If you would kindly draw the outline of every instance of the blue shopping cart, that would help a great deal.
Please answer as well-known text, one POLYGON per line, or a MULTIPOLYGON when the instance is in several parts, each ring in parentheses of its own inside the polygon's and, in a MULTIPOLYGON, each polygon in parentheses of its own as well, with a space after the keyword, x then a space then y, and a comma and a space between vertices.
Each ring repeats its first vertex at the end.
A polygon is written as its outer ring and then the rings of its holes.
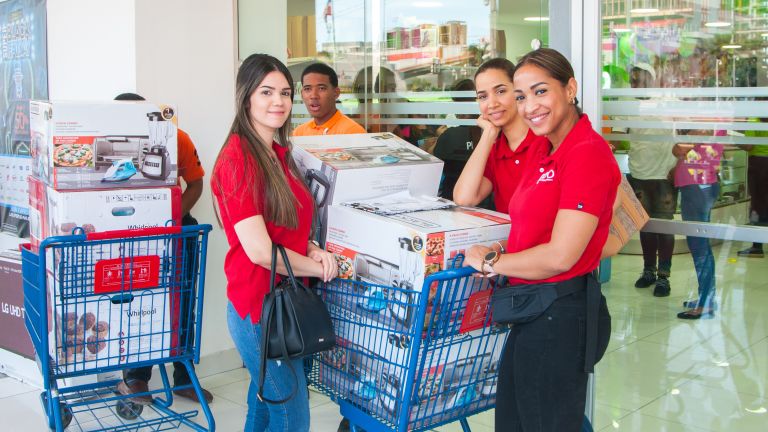
POLYGON ((50 430, 62 431, 69 426, 88 431, 167 430, 186 426, 195 430, 215 430, 214 420, 192 366, 199 358, 207 243, 211 225, 179 226, 85 234, 82 229, 74 229, 73 235, 53 237, 44 240, 34 252, 28 244, 22 247, 22 267, 26 314, 25 323, 34 345, 45 385, 41 397, 50 430), (163 388, 149 392, 155 396, 153 403, 147 407, 131 402, 128 396, 118 394, 114 389, 119 380, 64 387, 62 379, 159 364, 163 388), (199 411, 174 412, 171 408, 174 390, 189 387, 195 388, 207 423, 207 428, 192 421, 199 411), (163 363, 182 362, 187 369, 192 382, 189 386, 171 387, 163 363))
POLYGON ((337 348, 315 355, 309 382, 340 405, 341 414, 350 419, 351 424, 369 431, 422 431, 459 420, 465 431, 469 431, 468 417, 494 407, 498 365, 506 335, 506 329, 492 325, 488 307, 493 279, 472 277, 475 272, 472 268, 455 268, 435 273, 426 278, 421 288, 379 285, 352 279, 337 279, 321 287, 320 291, 330 311, 337 335, 337 348))

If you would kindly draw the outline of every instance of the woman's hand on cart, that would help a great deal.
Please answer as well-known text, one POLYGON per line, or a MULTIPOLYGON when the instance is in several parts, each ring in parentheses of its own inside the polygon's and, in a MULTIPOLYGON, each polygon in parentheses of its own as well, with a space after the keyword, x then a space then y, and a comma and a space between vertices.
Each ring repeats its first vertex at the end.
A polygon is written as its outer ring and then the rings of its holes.
POLYGON ((466 253, 464 264, 479 271, 473 275, 479 277, 490 277, 497 276, 495 272, 483 272, 484 259, 486 255, 494 249, 481 245, 473 245, 466 253))
POLYGON ((308 257, 322 265, 322 275, 320 276, 324 282, 330 281, 338 276, 338 267, 335 259, 332 253, 325 251, 311 242, 308 247, 308 257))

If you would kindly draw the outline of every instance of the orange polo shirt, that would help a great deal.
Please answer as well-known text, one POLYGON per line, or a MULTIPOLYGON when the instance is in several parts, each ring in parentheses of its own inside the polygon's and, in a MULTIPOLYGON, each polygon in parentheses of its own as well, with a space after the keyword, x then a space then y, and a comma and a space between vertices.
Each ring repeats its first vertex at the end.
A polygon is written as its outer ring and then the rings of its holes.
POLYGON ((307 136, 324 135, 347 134, 355 134, 366 133, 366 130, 360 125, 345 115, 338 109, 333 116, 328 121, 321 125, 317 125, 313 119, 308 122, 297 127, 293 132, 293 136, 307 136))

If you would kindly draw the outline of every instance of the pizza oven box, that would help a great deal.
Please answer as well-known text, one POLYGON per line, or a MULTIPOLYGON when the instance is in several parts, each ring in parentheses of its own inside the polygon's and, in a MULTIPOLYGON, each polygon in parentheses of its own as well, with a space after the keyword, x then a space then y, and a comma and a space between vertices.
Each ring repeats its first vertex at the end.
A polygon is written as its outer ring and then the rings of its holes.
MULTIPOLYGON (((48 329, 49 353, 53 362, 64 372, 84 371, 168 357, 177 342, 178 318, 179 309, 178 294, 169 294, 168 288, 157 288, 137 289, 123 292, 106 289, 100 292, 90 292, 83 295, 67 296, 61 294, 61 286, 54 282, 54 274, 47 271, 49 304, 48 329)), ((94 278, 108 278, 107 271, 97 265, 94 271, 94 278)), ((57 277, 66 277, 59 273, 57 277)))
POLYGON ((32 162, 32 173, 54 189, 60 190, 101 189, 172 186, 177 184, 177 119, 175 107, 167 105, 160 105, 144 101, 72 102, 31 100, 30 105, 30 126, 32 162))
POLYGON ((444 162, 425 151, 390 133, 372 133, 370 134, 352 134, 292 137, 293 149, 293 157, 302 175, 310 175, 309 185, 315 199, 325 204, 318 209, 322 226, 321 239, 325 239, 325 231, 327 216, 327 206, 354 200, 373 198, 407 190, 414 196, 420 195, 437 196, 444 162))
POLYGON ((86 232, 97 232, 165 226, 168 221, 173 221, 176 225, 180 224, 181 190, 179 186, 150 188, 71 191, 59 191, 45 185, 40 179, 29 176, 30 222, 30 239, 33 251, 36 252, 41 240, 51 236, 70 234, 75 227, 81 227, 86 232))
MULTIPOLYGON (((504 344, 506 333, 482 329, 469 332, 463 341, 427 354, 428 365, 417 378, 419 385, 409 417, 411 422, 426 419, 432 422, 443 417, 455 416, 457 408, 471 410, 494 403, 496 393, 498 364, 504 344)), ((319 365, 319 378, 322 383, 336 389, 346 389, 344 397, 368 411, 396 423, 399 401, 404 399, 403 393, 407 370, 405 361, 406 349, 380 349, 375 353, 371 353, 368 348, 372 340, 387 340, 386 335, 377 334, 384 330, 376 329, 363 340, 360 332, 351 331, 345 334, 353 336, 354 341, 338 336, 337 341, 339 348, 323 353, 323 360, 319 365)))
MULTIPOLYGON (((484 209, 458 206, 445 209, 421 211, 384 216, 345 206, 332 205, 329 209, 326 249, 335 254, 340 270, 340 277, 362 282, 350 285, 358 291, 344 296, 330 295, 327 300, 353 312, 363 318, 369 318, 388 328, 408 328, 416 317, 416 307, 404 307, 417 304, 418 299, 414 298, 421 291, 425 277, 438 271, 453 267, 454 259, 475 244, 490 246, 495 242, 508 239, 510 227, 508 215, 484 209)), ((462 298, 451 299, 454 305, 465 301, 486 285, 481 278, 473 279, 462 290, 462 298)), ((431 309, 434 293, 430 292, 429 308, 431 309)))

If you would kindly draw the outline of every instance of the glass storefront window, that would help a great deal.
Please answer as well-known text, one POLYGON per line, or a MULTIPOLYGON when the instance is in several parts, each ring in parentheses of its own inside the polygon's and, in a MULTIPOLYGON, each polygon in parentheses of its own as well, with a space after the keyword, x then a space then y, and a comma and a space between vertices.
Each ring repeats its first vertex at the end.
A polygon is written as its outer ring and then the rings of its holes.
MULTIPOLYGON (((430 0, 420 1, 398 0, 318 0, 314 1, 288 0, 288 64, 296 81, 309 63, 322 60, 337 71, 341 90, 340 109, 363 124, 370 131, 392 131, 415 144, 429 147, 446 126, 474 124, 474 119, 459 117, 477 114, 477 107, 472 90, 453 90, 459 82, 472 79, 477 68, 483 61, 493 57, 517 58, 535 46, 548 44, 548 2, 501 0, 430 0)), ((294 108, 294 122, 307 121, 306 112, 298 102, 294 108)))

